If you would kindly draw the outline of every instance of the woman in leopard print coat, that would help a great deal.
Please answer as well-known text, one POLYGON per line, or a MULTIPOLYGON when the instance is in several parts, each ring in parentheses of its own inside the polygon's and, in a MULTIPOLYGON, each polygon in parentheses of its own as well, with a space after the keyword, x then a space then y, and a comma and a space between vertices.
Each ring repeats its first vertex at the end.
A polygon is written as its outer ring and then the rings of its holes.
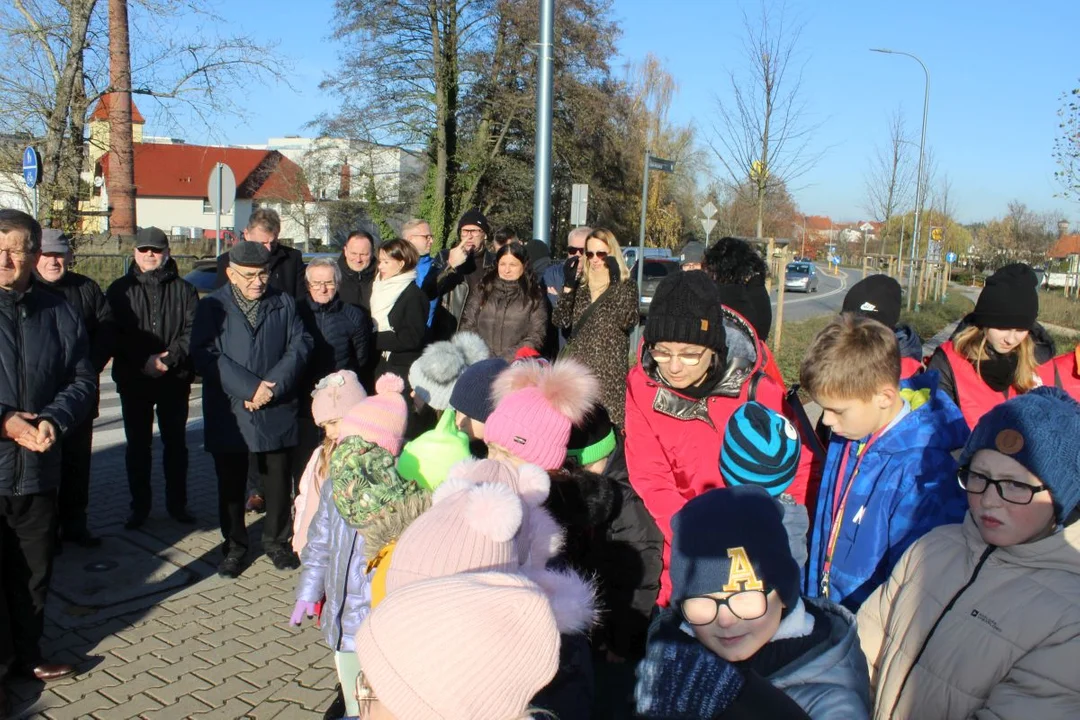
POLYGON ((615 236, 606 229, 599 228, 592 231, 586 241, 585 258, 572 257, 567 262, 565 285, 553 313, 552 321, 557 327, 570 329, 570 339, 563 351, 563 355, 575 358, 590 368, 601 382, 601 403, 617 426, 623 427, 627 376, 629 369, 629 333, 639 322, 638 293, 635 281, 631 278, 615 236))

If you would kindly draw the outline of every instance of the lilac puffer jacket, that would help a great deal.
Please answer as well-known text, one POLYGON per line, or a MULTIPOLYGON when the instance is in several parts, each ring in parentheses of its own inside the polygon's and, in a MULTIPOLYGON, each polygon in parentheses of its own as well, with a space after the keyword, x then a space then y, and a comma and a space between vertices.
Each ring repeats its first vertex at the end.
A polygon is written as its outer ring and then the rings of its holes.
POLYGON ((325 596, 321 619, 322 632, 330 648, 337 652, 354 652, 354 636, 371 609, 371 591, 367 575, 363 536, 347 524, 338 511, 332 497, 332 482, 325 482, 320 493, 318 509, 308 530, 307 543, 301 554, 302 568, 296 594, 297 601, 317 602, 325 596))

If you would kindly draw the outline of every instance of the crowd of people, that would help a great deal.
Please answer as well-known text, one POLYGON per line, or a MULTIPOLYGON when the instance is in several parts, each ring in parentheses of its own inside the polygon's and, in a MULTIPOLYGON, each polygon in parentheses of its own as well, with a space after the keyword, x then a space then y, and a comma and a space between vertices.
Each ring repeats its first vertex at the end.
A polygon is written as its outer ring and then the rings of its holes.
POLYGON ((259 208, 238 243, 218 259, 218 288, 202 298, 179 275, 164 232, 140 229, 129 270, 105 290, 71 270, 71 241, 19 211, 0 210, 0 678, 19 672, 49 682, 77 671, 42 657, 40 645, 52 560, 62 543, 98 546, 86 523, 97 378, 110 361, 123 407, 131 531, 147 523, 152 511, 151 444, 155 414, 163 447, 166 511, 177 524, 195 523, 187 505, 187 418, 192 382, 202 381, 203 443, 217 474, 222 578, 238 578, 253 561, 246 510, 264 511, 261 548, 279 571, 299 570, 291 624, 318 623, 341 686, 325 717, 478 720, 613 718, 1080 718, 1080 372, 1080 348, 1059 356, 1039 323, 1036 275, 1025 265, 1009 265, 989 277, 972 313, 925 363, 917 334, 900 322, 901 286, 886 276, 869 276, 849 289, 843 309, 807 347, 796 387, 787 387, 766 344, 772 320, 767 263, 748 242, 731 237, 688 252, 655 291, 638 346, 630 346, 639 315, 637 288, 615 236, 604 228, 576 228, 567 239, 567 258, 554 262, 545 244, 492 228, 476 209, 461 216, 454 245, 434 255, 430 225, 417 218, 381 244, 362 230, 349 236, 339 257, 311 260, 278 242, 277 214, 259 208), (806 416, 800 392, 822 409, 816 428, 806 416))

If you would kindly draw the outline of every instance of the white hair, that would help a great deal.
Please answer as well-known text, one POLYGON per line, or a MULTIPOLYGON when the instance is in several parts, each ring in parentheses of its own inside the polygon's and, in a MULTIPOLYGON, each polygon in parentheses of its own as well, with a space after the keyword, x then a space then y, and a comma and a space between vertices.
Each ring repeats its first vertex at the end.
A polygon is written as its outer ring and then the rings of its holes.
POLYGON ((333 279, 336 287, 341 285, 341 271, 336 259, 328 257, 318 257, 310 261, 305 268, 305 281, 310 283, 310 274, 313 269, 322 267, 326 267, 331 269, 333 273, 333 279))
POLYGON ((577 237, 586 238, 592 233, 592 228, 585 226, 579 226, 570 231, 567 237, 567 242, 568 246, 577 237))

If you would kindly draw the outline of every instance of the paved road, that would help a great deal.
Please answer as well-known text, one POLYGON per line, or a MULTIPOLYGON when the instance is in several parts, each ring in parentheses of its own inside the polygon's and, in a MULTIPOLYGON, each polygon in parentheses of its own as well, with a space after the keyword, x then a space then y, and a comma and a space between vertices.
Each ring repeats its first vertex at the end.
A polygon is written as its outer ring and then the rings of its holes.
MULTIPOLYGON (((830 275, 822 265, 818 265, 819 277, 819 290, 815 293, 799 293, 785 292, 784 307, 784 322, 788 322, 804 320, 815 316, 838 313, 847 290, 862 277, 862 271, 848 268, 841 268, 839 276, 830 275)), ((775 288, 772 296, 774 318, 776 314, 777 295, 775 288)))

